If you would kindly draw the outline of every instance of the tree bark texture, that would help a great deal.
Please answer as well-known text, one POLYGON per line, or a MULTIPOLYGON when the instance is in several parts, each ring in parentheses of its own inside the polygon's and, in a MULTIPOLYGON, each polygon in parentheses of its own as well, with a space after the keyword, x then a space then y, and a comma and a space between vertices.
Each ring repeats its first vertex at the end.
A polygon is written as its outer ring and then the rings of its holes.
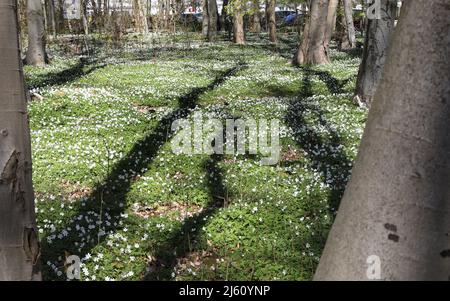
POLYGON ((448 280, 450 272, 450 130, 450 63, 448 59, 450 51, 450 5, 448 0, 415 0, 404 3, 400 17, 385 64, 382 79, 375 95, 354 169, 315 275, 315 280, 448 280), (379 264, 379 278, 371 269, 379 264))

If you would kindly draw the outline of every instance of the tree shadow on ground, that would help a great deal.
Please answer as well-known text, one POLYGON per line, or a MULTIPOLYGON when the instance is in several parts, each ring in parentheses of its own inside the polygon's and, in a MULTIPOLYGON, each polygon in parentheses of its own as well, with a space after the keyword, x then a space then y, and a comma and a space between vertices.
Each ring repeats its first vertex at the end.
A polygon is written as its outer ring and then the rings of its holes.
MULTIPOLYGON (((49 236, 42 238, 42 253, 43 261, 58 262, 57 258, 63 256, 64 252, 77 255, 82 258, 105 239, 106 235, 113 233, 121 228, 120 221, 126 209, 126 199, 133 183, 139 176, 146 172, 148 166, 154 159, 161 147, 172 137, 171 126, 172 122, 178 119, 187 117, 195 107, 200 96, 221 84, 247 66, 245 63, 239 62, 236 66, 222 73, 208 86, 196 88, 178 99, 178 109, 163 117, 149 134, 134 144, 132 148, 108 173, 105 179, 94 188, 87 201, 83 204, 78 203, 75 208, 76 212, 70 222, 53 232, 63 236, 50 244, 47 240, 49 236), (100 213, 103 222, 92 229, 88 227, 98 221, 93 220, 92 213, 100 213), (79 237, 87 237, 82 246, 74 246, 74 240, 79 241, 79 237), (79 230, 82 234, 74 233, 79 230), (69 233, 61 234, 67 230, 69 233), (82 249, 81 253, 78 248, 82 249)), ((216 165, 212 164, 208 168, 213 171, 216 165)))
MULTIPOLYGON (((320 80, 326 84, 328 91, 332 94, 340 94, 345 92, 344 87, 357 76, 355 75, 350 77, 342 80, 335 78, 331 73, 327 71, 315 70, 310 67, 306 66, 299 66, 298 68, 302 70, 309 78, 312 74, 318 76, 320 80)), ((303 91, 303 93, 309 93, 307 92, 313 93, 310 91, 303 91)), ((311 79, 304 79, 309 81, 311 79)), ((304 89, 307 89, 304 87, 303 85, 304 89)))
POLYGON ((49 73, 45 76, 39 77, 38 79, 28 83, 29 89, 43 88, 47 86, 56 86, 66 84, 74 81, 99 69, 106 67, 106 64, 98 63, 97 60, 92 60, 86 57, 81 57, 78 62, 78 63, 71 67, 58 72, 53 72, 49 73))
POLYGON ((344 192, 351 170, 352 161, 347 156, 342 148, 342 141, 338 133, 330 125, 326 119, 324 113, 318 105, 309 103, 305 100, 309 97, 313 96, 311 78, 313 74, 318 73, 308 68, 303 68, 304 74, 301 90, 299 97, 290 101, 285 118, 286 124, 292 129, 294 138, 297 144, 307 153, 313 168, 321 173, 324 184, 330 186, 330 192, 328 202, 332 210, 337 209, 344 192), (307 117, 312 117, 327 131, 328 137, 325 137, 315 129, 308 124, 307 117))
POLYGON ((204 167, 207 177, 208 192, 210 197, 208 202, 200 213, 194 215, 183 220, 181 226, 171 234, 169 238, 160 245, 158 245, 153 253, 154 260, 146 267, 146 271, 143 272, 144 276, 144 280, 169 280, 173 279, 172 273, 180 260, 186 257, 189 253, 193 251, 200 238, 203 226, 207 223, 207 219, 215 214, 218 210, 226 205, 226 189, 223 183, 222 172, 218 165, 224 156, 214 154, 204 163, 204 167))
MULTIPOLYGON (((153 253, 154 260, 150 262, 143 274, 143 280, 173 280, 172 273, 175 273, 176 266, 191 253, 198 250, 197 246, 201 237, 201 233, 203 226, 207 223, 207 219, 213 216, 221 208, 228 207, 228 192, 223 180, 223 172, 218 164, 223 161, 224 155, 220 154, 212 154, 204 163, 203 168, 206 174, 207 180, 207 186, 209 198, 208 202, 200 212, 182 221, 182 225, 175 231, 162 244, 157 246, 153 253)), ((222 140, 225 145, 227 137, 226 128, 224 128, 222 140)), ((236 120, 240 117, 232 116, 227 114, 226 119, 236 120)), ((234 138, 234 145, 237 145, 236 135, 234 138)))

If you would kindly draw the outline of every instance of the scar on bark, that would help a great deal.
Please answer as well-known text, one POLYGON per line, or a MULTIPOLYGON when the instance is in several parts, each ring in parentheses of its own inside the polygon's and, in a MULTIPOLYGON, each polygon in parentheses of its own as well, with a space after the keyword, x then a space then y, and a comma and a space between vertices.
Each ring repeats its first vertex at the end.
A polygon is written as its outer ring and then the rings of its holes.
MULTIPOLYGON (((396 233, 397 231, 397 226, 393 224, 385 223, 387 224, 384 224, 385 229, 387 229, 389 231, 396 233)), ((394 242, 398 242, 400 238, 397 234, 390 233, 389 235, 388 233, 388 239, 394 241, 394 242)))
POLYGON ((394 241, 394 242, 398 242, 400 238, 398 235, 394 234, 389 234, 388 237, 388 239, 394 241))
POLYGON ((2 170, 0 177, 0 183, 6 182, 6 184, 10 184, 11 194, 13 198, 16 202, 20 202, 23 210, 25 210, 26 201, 24 196, 25 192, 23 189, 23 183, 24 179, 21 171, 23 167, 20 163, 20 153, 15 150, 12 150, 9 158, 4 165, 2 169, 1 165, 0 167, 2 170))
POLYGON ((34 266, 37 262, 40 255, 40 246, 38 236, 36 231, 34 227, 30 226, 31 227, 26 227, 24 228, 23 239, 23 248, 26 255, 29 260, 32 261, 32 262, 34 266))
MULTIPOLYGON (((21 201, 23 208, 25 208, 25 203, 24 192, 22 189, 21 181, 23 178, 20 174, 20 153, 14 150, 13 150, 10 155, 4 166, 0 166, 1 170, 0 179, 0 183, 4 183, 11 184, 12 195, 16 201, 21 201)), ((35 228, 33 225, 24 226, 22 247, 28 259, 35 265, 40 255, 40 248, 38 236, 35 228)))
POLYGON ((394 232, 397 232, 397 226, 393 224, 386 223, 384 226, 387 230, 394 232))
POLYGON ((0 167, 2 171, 1 170, 0 179, 0 183, 3 183, 4 181, 9 182, 14 182, 17 178, 17 171, 19 160, 19 153, 14 150, 10 154, 9 158, 6 162, 3 167, 1 165, 0 167))

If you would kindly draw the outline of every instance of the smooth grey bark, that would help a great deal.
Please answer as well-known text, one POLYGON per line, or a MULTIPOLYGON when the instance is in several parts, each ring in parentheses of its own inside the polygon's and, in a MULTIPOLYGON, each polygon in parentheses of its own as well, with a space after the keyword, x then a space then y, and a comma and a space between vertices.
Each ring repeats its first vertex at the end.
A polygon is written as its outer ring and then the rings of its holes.
POLYGON ((339 4, 337 12, 336 25, 336 36, 338 45, 338 49, 342 50, 343 49, 347 49, 351 48, 350 45, 349 38, 346 26, 346 20, 343 7, 342 0, 339 0, 339 4))
POLYGON ((330 62, 325 45, 325 35, 327 24, 328 4, 328 0, 312 0, 310 7, 310 14, 305 26, 301 44, 292 62, 297 65, 300 64, 325 64, 330 62))
POLYGON ((57 28, 58 33, 59 33, 63 32, 65 27, 64 12, 64 0, 56 0, 54 1, 58 1, 54 3, 56 4, 57 2, 56 12, 57 28))
POLYGON ((450 269, 449 251, 450 207, 450 62, 449 58, 450 48, 450 6, 448 0, 415 0, 404 3, 400 20, 394 33, 380 84, 375 95, 355 166, 314 278, 316 280, 366 280, 373 277, 371 255, 378 256, 380 265, 380 280, 448 280, 450 269))
POLYGON ((88 1, 84 0, 82 2, 82 20, 84 33, 85 35, 89 35, 89 23, 87 15, 87 2, 88 1))
POLYGON ((390 41, 395 24, 395 19, 397 12, 397 4, 395 1, 385 0, 381 0, 381 12, 380 10, 381 19, 368 19, 366 25, 365 43, 364 44, 363 57, 359 69, 355 93, 355 101, 360 105, 364 104, 370 106, 374 95, 382 74, 382 70, 385 62, 390 41))
POLYGON ((339 4, 339 0, 329 0, 327 16, 327 18, 326 22, 327 22, 324 41, 325 46, 328 53, 329 45, 330 44, 336 24, 337 9, 339 4))
POLYGON ((26 56, 26 60, 27 64, 37 66, 42 66, 46 64, 47 58, 45 48, 46 41, 45 40, 45 34, 44 17, 43 6, 40 0, 27 0, 27 14, 28 36, 28 48, 26 56))
POLYGON ((254 11, 252 15, 251 31, 258 34, 261 32, 261 22, 260 9, 260 5, 259 0, 253 0, 252 3, 252 7, 254 11))
POLYGON ((355 48, 356 46, 356 39, 354 23, 353 18, 353 5, 352 0, 343 0, 343 4, 345 20, 346 34, 347 32, 348 39, 349 45, 348 43, 348 48, 355 48))
POLYGON ((233 13, 233 42, 236 44, 245 44, 244 25, 244 20, 243 16, 244 14, 242 10, 242 5, 241 4, 237 4, 233 13))
POLYGON ((146 2, 143 2, 143 0, 134 0, 133 3, 133 9, 135 28, 137 32, 146 34, 148 33, 147 12, 146 6, 146 2))
POLYGON ((37 264, 40 252, 36 222, 32 181, 30 135, 26 103, 26 93, 19 48, 18 33, 17 4, 15 0, 3 0, 0 6, 0 45, 9 45, 2 48, 0 76, 0 280, 40 280, 41 276, 37 264))
POLYGON ((216 0, 204 0, 207 1, 207 9, 208 11, 207 16, 208 14, 207 33, 208 41, 212 42, 213 41, 214 41, 217 35, 218 15, 218 11, 217 4, 216 0))
POLYGON ((208 37, 208 27, 209 23, 208 8, 208 0, 203 0, 202 3, 202 33, 204 37, 208 37))
POLYGON ((269 39, 270 42, 275 43, 277 42, 276 27, 276 18, 275 14, 276 0, 268 0, 266 1, 267 9, 267 15, 266 17, 268 21, 268 25, 269 39))
POLYGON ((144 32, 143 30, 144 35, 149 33, 149 29, 147 17, 147 1, 143 0, 139 0, 141 4, 141 8, 142 20, 144 32))
POLYGON ((55 11, 55 5, 54 0, 47 0, 46 3, 47 7, 46 12, 47 10, 47 19, 49 23, 49 28, 51 28, 52 32, 53 39, 56 39, 57 35, 57 25, 55 11))

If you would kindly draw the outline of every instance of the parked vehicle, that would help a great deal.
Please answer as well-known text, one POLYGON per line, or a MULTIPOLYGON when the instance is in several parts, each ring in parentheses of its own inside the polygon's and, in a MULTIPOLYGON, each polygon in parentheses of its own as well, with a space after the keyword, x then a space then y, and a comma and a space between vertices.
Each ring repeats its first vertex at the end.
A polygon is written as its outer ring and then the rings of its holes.
POLYGON ((295 11, 287 10, 280 10, 275 12, 275 16, 277 25, 282 25, 284 22, 284 18, 286 18, 288 16, 296 13, 295 11))
POLYGON ((301 13, 293 13, 285 17, 284 18, 282 22, 281 26, 297 26, 303 22, 304 22, 306 15, 305 15, 301 13))
POLYGON ((285 17, 284 17, 283 21, 283 25, 290 26, 294 25, 296 18, 300 15, 298 14, 294 13, 289 15, 285 17))
POLYGON ((202 13, 182 13, 180 16, 180 21, 185 24, 190 24, 201 23, 203 18, 202 13))

